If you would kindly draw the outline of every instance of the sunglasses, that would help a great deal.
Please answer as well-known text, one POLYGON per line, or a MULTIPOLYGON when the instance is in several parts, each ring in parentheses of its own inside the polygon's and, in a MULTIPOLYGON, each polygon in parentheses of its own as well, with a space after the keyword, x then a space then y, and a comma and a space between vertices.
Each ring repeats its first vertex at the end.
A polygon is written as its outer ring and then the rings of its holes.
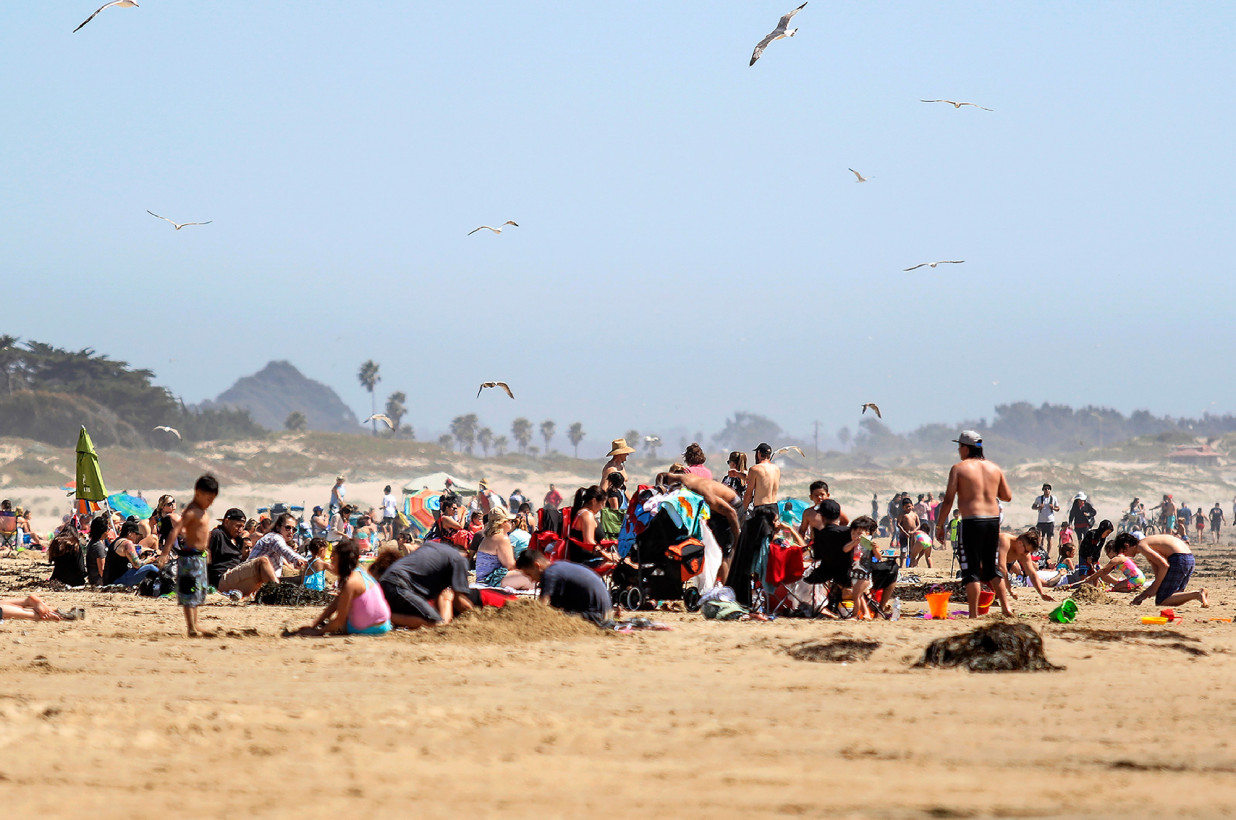
POLYGON ((293 525, 286 525, 280 529, 284 531, 294 532, 297 528, 293 525))

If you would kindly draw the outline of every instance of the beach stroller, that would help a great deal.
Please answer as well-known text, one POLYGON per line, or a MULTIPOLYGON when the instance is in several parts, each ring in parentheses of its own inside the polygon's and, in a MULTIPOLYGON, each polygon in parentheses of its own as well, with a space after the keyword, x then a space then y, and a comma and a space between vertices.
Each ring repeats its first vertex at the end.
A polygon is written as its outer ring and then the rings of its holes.
POLYGON ((655 601, 682 600, 690 609, 696 605, 699 595, 698 589, 688 583, 703 570, 705 548, 699 537, 701 525, 707 514, 707 506, 701 497, 683 489, 667 496, 653 513, 643 508, 655 491, 647 487, 640 487, 628 509, 628 514, 619 538, 618 553, 625 560, 615 568, 611 576, 611 595, 615 604, 630 610, 649 608, 655 601))

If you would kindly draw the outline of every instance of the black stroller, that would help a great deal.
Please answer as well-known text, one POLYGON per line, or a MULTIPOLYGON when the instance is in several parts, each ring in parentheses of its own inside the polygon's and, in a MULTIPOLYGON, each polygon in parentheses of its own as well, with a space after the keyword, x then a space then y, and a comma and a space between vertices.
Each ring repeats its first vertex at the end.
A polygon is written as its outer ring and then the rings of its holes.
POLYGON ((611 595, 614 605, 630 610, 651 609, 657 601, 683 600, 689 610, 698 604, 699 594, 697 588, 687 586, 687 582, 703 570, 704 546, 699 540, 688 536, 685 530, 676 524, 669 512, 663 508, 656 513, 650 523, 636 538, 635 544, 626 558, 615 567, 611 575, 611 595))

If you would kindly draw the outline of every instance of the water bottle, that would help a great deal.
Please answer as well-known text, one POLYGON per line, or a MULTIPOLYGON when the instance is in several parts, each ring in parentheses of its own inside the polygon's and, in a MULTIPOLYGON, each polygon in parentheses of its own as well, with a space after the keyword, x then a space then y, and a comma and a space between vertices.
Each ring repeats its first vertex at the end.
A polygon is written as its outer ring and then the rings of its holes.
POLYGON ((891 620, 896 621, 900 619, 901 615, 901 602, 899 597, 895 597, 892 605, 891 620))

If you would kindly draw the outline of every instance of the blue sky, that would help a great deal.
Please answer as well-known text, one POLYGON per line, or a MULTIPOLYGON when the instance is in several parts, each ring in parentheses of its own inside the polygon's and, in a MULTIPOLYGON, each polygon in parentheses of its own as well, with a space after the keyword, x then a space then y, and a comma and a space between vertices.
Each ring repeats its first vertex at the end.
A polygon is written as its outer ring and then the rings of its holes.
POLYGON ((772 44, 753 68, 748 56, 791 1, 567 3, 211 2, 148 0, 138 9, 110 9, 73 35, 96 2, 8 3, 0 12, 0 86, 6 110, 0 133, 0 256, 9 303, 4 330, 72 348, 88 346, 150 370, 188 402, 210 397, 275 358, 333 386, 359 413, 369 406, 354 374, 367 357, 381 363, 380 392, 407 391, 412 424, 425 436, 467 411, 502 431, 516 415, 583 422, 593 445, 633 428, 715 431, 735 409, 768 414, 794 434, 856 426, 861 401, 879 401, 893 429, 991 415, 995 403, 1022 400, 1102 405, 1180 415, 1233 411, 1236 384, 1220 375, 1236 337, 1228 291, 1232 203, 1236 5, 1203 3, 810 3, 796 18, 799 36, 772 44), (474 394, 479 381, 507 378, 519 399, 474 394), (213 219, 213 225, 176 232, 145 209, 182 221, 213 219), (994 112, 919 103, 937 97, 979 102, 994 112), (966 264, 904 273, 900 269, 931 259, 964 259, 966 264), (498 236, 468 230, 508 219, 521 223, 498 236), (847 166, 872 178, 857 185, 847 166))

